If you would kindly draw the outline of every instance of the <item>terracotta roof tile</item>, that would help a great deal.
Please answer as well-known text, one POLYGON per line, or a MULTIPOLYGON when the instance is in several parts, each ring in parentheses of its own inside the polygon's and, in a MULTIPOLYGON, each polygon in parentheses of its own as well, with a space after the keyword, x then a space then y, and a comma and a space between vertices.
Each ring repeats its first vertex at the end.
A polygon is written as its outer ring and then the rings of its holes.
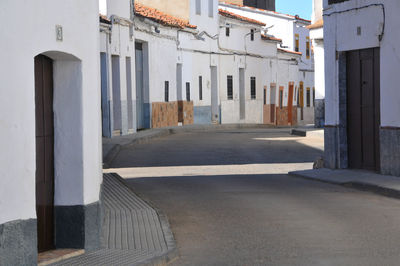
POLYGON ((273 36, 262 34, 261 35, 262 39, 265 40, 269 40, 273 41, 282 42, 282 39, 277 38, 273 36))
POLYGON ((230 5, 241 7, 243 7, 260 11, 269 12, 276 14, 284 15, 299 20, 306 22, 311 23, 311 21, 306 19, 301 18, 298 16, 297 15, 295 16, 287 14, 281 13, 274 11, 262 9, 249 6, 242 5, 234 3, 232 3, 228 1, 219 1, 221 2, 230 5))
POLYGON ((222 9, 219 9, 219 14, 226 17, 240 20, 246 22, 262 26, 266 26, 266 24, 262 22, 246 17, 238 15, 232 12, 227 11, 222 9))
POLYGON ((99 13, 99 17, 100 23, 111 24, 111 22, 107 17, 107 16, 100 14, 99 13))
POLYGON ((300 52, 293 51, 280 48, 278 48, 278 51, 286 53, 289 53, 298 55, 302 55, 302 53, 300 52))
POLYGON ((198 26, 192 25, 187 21, 170 15, 160 11, 156 9, 141 5, 142 4, 136 3, 135 4, 135 11, 136 15, 147 18, 151 20, 166 26, 174 27, 183 29, 184 28, 189 28, 196 29, 197 27, 198 26))
POLYGON ((317 21, 316 22, 308 26, 307 25, 307 29, 315 29, 322 28, 324 24, 323 19, 321 19, 317 21))

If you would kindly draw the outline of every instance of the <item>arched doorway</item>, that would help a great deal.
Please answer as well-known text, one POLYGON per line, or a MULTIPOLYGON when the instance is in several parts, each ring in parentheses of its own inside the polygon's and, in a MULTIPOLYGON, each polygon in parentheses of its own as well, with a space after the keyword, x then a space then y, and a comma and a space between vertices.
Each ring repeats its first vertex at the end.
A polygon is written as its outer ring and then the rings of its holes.
POLYGON ((53 62, 50 58, 43 55, 39 55, 35 57, 35 96, 36 136, 36 201, 37 223, 38 251, 40 252, 52 249, 54 248, 54 123, 53 100, 53 62))

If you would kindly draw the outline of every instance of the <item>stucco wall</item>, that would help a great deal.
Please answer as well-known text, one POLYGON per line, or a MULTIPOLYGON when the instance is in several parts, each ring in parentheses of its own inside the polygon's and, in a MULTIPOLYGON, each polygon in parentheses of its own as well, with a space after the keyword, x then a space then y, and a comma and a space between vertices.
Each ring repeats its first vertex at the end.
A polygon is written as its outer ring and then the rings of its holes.
MULTIPOLYGON (((59 51, 73 56, 64 56, 59 53, 49 53, 48 56, 53 57, 57 65, 75 58, 81 63, 82 90, 76 92, 82 103, 75 103, 62 111, 67 112, 72 109, 82 107, 80 124, 65 131, 56 130, 56 136, 70 136, 82 141, 81 149, 74 154, 81 157, 80 162, 70 169, 70 175, 80 176, 80 180, 73 179, 65 189, 71 194, 62 196, 56 193, 55 202, 59 205, 76 205, 89 204, 99 200, 100 185, 102 181, 101 166, 101 142, 99 56, 99 47, 98 0, 89 0, 85 1, 75 0, 67 1, 53 0, 24 1, 20 0, 5 0, 0 2, 0 14, 3 19, 12 23, 3 23, 0 27, 3 39, 8 41, 0 44, 0 57, 3 62, 0 67, 4 89, 0 91, 0 136, 2 150, 0 154, 0 223, 20 219, 36 218, 35 178, 36 158, 35 137, 35 116, 34 57, 39 54, 50 51, 59 51), (64 41, 56 41, 55 25, 62 25, 64 41), (15 20, 17 14, 25 19, 21 20, 15 20), (81 196, 76 195, 76 191, 84 191, 81 196)), ((65 163, 70 163, 72 158, 67 156, 65 163)), ((66 83, 64 88, 69 87, 66 83)))
POLYGON ((330 8, 324 12, 327 14, 334 12, 364 6, 373 3, 380 3, 384 4, 386 13, 385 34, 382 40, 379 40, 379 36, 382 32, 383 28, 383 18, 382 7, 378 6, 373 6, 355 11, 349 11, 324 17, 325 70, 326 78, 325 84, 326 88, 326 123, 329 125, 337 125, 339 122, 338 93, 339 95, 338 74, 338 62, 336 59, 336 51, 346 51, 354 49, 363 49, 375 47, 380 47, 381 66, 380 75, 381 105, 381 126, 400 127, 400 118, 398 114, 400 113, 400 93, 398 93, 398 84, 400 84, 400 75, 398 75, 398 71, 400 64, 400 50, 397 48, 400 41, 400 37, 398 23, 398 14, 400 10, 400 3, 397 1, 383 0, 379 1, 368 1, 358 2, 350 1, 335 5, 329 6, 328 1, 324 0, 324 8, 330 8), (361 35, 357 35, 357 27, 361 25, 361 35), (335 33, 340 31, 340 35, 335 33))

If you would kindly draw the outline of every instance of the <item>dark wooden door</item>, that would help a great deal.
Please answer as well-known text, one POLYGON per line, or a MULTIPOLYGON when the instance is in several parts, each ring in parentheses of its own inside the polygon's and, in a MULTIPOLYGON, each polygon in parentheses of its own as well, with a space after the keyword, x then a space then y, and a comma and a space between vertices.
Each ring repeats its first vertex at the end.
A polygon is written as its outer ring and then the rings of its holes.
POLYGON ((380 75, 379 48, 369 49, 353 51, 347 53, 347 120, 348 142, 348 159, 350 168, 373 170, 378 171, 380 168, 379 132, 380 124, 380 75))
POLYGON ((289 82, 289 87, 288 104, 288 125, 293 125, 293 96, 294 84, 290 83, 289 82))
POLYGON ((44 56, 40 55, 35 58, 35 85, 36 141, 36 200, 37 222, 38 246, 39 252, 46 251, 54 248, 54 220, 53 216, 54 202, 54 137, 53 114, 53 71, 52 60, 44 56))

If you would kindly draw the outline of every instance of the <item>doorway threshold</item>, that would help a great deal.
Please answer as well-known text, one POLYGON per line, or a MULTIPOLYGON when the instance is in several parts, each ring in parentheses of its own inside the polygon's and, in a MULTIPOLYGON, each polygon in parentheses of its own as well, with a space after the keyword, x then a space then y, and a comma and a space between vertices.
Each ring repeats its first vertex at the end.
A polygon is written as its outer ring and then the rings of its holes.
POLYGON ((39 253, 38 256, 38 265, 41 266, 49 265, 60 261, 78 256, 79 256, 85 253, 85 250, 81 249, 55 249, 57 250, 52 250, 44 252, 39 253))

